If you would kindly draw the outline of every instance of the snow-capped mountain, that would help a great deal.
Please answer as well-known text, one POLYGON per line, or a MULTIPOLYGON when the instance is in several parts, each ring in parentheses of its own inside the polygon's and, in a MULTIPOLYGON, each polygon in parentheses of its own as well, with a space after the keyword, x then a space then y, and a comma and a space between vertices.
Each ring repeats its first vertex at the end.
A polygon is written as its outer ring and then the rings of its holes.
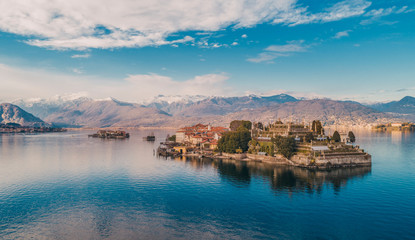
POLYGON ((158 95, 141 103, 144 105, 146 105, 154 103, 166 103, 171 104, 177 102, 190 103, 200 101, 210 97, 209 96, 197 95, 158 95))
POLYGON ((327 99, 301 100, 285 94, 270 96, 262 96, 254 95, 235 97, 180 96, 158 96, 151 100, 144 103, 133 103, 121 101, 113 98, 93 99, 83 96, 61 97, 57 96, 49 99, 38 99, 18 100, 13 103, 30 113, 58 126, 89 127, 112 127, 116 126, 129 127, 144 127, 165 126, 174 127, 198 123, 213 123, 226 126, 229 121, 236 119, 241 119, 259 121, 268 121, 278 119, 287 120, 319 119, 329 124, 353 124, 362 125, 395 119, 402 116, 387 114, 356 102, 344 101, 338 101, 327 99))
POLYGON ((193 96, 185 95, 184 96, 180 95, 168 96, 163 95, 159 95, 148 101, 143 102, 143 105, 149 107, 156 108, 163 111, 173 115, 178 113, 197 102, 204 100, 208 98, 207 96, 197 95, 193 96))
POLYGON ((36 98, 26 99, 19 99, 12 102, 14 104, 42 119, 46 119, 49 115, 68 107, 76 106, 84 102, 93 101, 93 99, 83 96, 57 96, 47 99, 36 98))
POLYGON ((15 105, 8 103, 3 103, 1 104, 0 105, 0 123, 4 124, 11 123, 15 123, 19 124, 23 126, 37 127, 50 126, 37 117, 25 111, 19 107, 15 105))
POLYGON ((152 101, 145 104, 148 107, 153 107, 166 112, 172 115, 190 116, 196 114, 200 116, 207 115, 222 115, 242 110, 273 105, 288 102, 297 101, 297 99, 291 96, 284 94, 278 94, 280 95, 268 96, 261 96, 253 95, 237 97, 227 97, 213 96, 209 97, 205 96, 166 96, 160 95, 154 98, 152 101))
POLYGON ((93 99, 85 97, 71 98, 54 97, 50 99, 38 99, 20 100, 13 102, 17 105, 29 112, 44 119, 47 122, 53 123, 57 126, 68 127, 99 127, 122 126, 139 126, 143 124, 151 125, 159 123, 157 119, 164 119, 168 114, 157 109, 145 107, 139 104, 120 101, 114 98, 100 99, 93 99))

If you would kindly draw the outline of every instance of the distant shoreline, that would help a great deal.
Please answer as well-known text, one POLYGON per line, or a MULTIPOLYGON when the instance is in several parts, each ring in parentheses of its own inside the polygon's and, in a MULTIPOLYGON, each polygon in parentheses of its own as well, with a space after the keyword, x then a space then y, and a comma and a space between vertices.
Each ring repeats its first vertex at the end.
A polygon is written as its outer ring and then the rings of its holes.
POLYGON ((79 131, 92 130, 96 131, 97 130, 119 130, 123 129, 130 130, 175 130, 178 128, 176 127, 103 127, 105 128, 97 127, 83 127, 81 128, 64 128, 67 129, 69 131, 79 131))

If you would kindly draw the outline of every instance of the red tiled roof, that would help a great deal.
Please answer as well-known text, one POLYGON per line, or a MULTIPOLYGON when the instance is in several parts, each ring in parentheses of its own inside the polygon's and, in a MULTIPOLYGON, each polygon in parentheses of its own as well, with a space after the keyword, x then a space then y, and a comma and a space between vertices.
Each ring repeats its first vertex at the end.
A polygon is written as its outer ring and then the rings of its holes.
POLYGON ((224 127, 211 127, 209 131, 209 125, 204 125, 200 123, 193 126, 188 127, 184 127, 178 130, 177 132, 183 133, 187 136, 189 136, 195 138, 201 138, 208 139, 208 141, 213 139, 216 133, 219 137, 220 136, 225 132, 230 130, 229 129, 224 127))

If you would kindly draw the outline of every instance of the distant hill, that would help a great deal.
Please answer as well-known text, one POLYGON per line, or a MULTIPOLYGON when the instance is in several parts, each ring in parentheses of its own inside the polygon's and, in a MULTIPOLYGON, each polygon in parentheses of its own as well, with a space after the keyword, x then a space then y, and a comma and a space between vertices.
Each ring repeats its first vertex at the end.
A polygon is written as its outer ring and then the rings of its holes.
POLYGON ((171 97, 159 96, 152 102, 141 104, 124 102, 111 98, 103 100, 95 100, 88 98, 46 100, 34 100, 28 101, 20 100, 19 104, 22 108, 35 114, 43 117, 45 121, 53 123, 57 126, 67 127, 176 127, 193 124, 199 122, 225 126, 235 119, 268 122, 280 119, 284 121, 304 121, 308 122, 317 119, 328 125, 364 125, 389 122, 406 115, 398 113, 392 115, 356 102, 346 101, 337 101, 328 99, 300 100, 288 95, 283 94, 268 97, 258 96, 228 97, 207 97, 197 96, 194 100, 189 97, 181 98, 177 96, 171 97))
POLYGON ((407 96, 398 101, 394 101, 386 103, 380 103, 371 105, 369 106, 373 108, 383 112, 397 113, 404 114, 410 114, 415 115, 415 98, 410 96, 407 96))
POLYGON ((393 118, 393 116, 386 114, 356 102, 346 101, 338 101, 326 99, 316 99, 314 100, 305 100, 293 102, 289 102, 274 106, 265 107, 252 110, 247 110, 227 115, 226 119, 246 119, 254 121, 259 121, 266 122, 275 121, 279 119, 283 121, 296 121, 300 122, 304 121, 309 122, 316 119, 320 120, 326 124, 331 125, 337 124, 340 125, 365 125, 373 123, 386 121, 393 118))
POLYGON ((39 118, 25 111, 19 107, 15 105, 8 103, 4 103, 0 104, 0 123, 3 124, 14 123, 22 125, 20 126, 39 127, 48 126, 48 124, 47 124, 39 118))
POLYGON ((113 99, 100 100, 84 99, 81 101, 63 104, 59 106, 53 105, 49 105, 42 103, 42 108, 38 108, 39 105, 34 104, 29 108, 34 110, 39 109, 45 113, 49 113, 45 117, 45 121, 54 123, 56 126, 67 127, 129 127, 152 126, 157 126, 162 124, 169 118, 168 114, 157 109, 144 107, 138 104, 123 102, 113 99))
POLYGON ((258 108, 272 106, 276 106, 283 103, 290 102, 295 102, 299 100, 291 96, 284 94, 272 96, 267 97, 251 95, 252 96, 234 97, 213 97, 190 104, 174 114, 176 116, 189 116, 187 117, 196 116, 223 115, 227 115, 227 114, 246 110, 250 110, 258 108))
POLYGON ((181 95, 174 96, 170 96, 158 95, 150 101, 147 102, 143 104, 147 107, 154 108, 158 109, 167 113, 174 115, 193 105, 195 103, 206 99, 209 97, 197 95, 195 96, 179 96, 181 95))
POLYGON ((21 99, 11 102, 11 103, 20 107, 26 111, 32 113, 42 119, 46 118, 50 115, 60 111, 60 110, 71 107, 74 107, 84 102, 92 101, 93 99, 85 97, 80 97, 72 98, 58 96, 48 99, 29 99, 25 100, 21 99))

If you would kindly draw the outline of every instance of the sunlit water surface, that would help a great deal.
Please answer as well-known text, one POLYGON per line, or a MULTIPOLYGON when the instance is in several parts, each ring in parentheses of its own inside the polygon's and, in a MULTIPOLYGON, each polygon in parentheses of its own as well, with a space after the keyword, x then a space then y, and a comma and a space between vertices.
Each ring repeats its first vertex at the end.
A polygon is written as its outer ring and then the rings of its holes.
POLYGON ((88 131, 33 135, 0 135, 0 239, 242 239, 415 239, 415 134, 395 132, 391 133, 361 132, 356 133, 360 145, 372 155, 373 164, 372 168, 337 169, 329 171, 317 171, 288 167, 274 167, 256 163, 249 164, 229 161, 162 159, 153 155, 158 144, 169 132, 162 131, 156 132, 157 139, 155 143, 142 141, 147 131, 135 131, 129 140, 102 140, 87 137, 88 131))

